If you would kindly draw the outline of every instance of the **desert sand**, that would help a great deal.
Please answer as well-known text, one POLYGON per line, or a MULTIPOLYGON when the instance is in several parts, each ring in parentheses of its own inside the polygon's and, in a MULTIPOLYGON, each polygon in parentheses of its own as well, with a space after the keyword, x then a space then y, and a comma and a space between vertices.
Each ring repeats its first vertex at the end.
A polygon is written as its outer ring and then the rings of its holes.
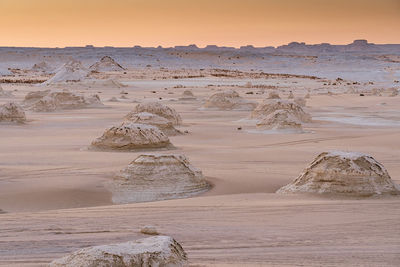
POLYGON ((71 48, 55 52, 48 50, 33 51, 33 56, 27 58, 6 49, 0 51, 1 66, 12 63, 21 70, 2 76, 2 87, 8 94, 0 97, 0 105, 12 102, 23 104, 26 94, 46 90, 58 91, 67 90, 81 96, 98 95, 102 105, 56 109, 51 112, 39 112, 26 108, 26 123, 0 123, 0 266, 43 266, 83 248, 128 242, 147 237, 140 229, 149 225, 154 226, 160 235, 173 237, 184 248, 190 266, 400 266, 400 196, 392 195, 355 196, 306 193, 276 194, 278 189, 292 182, 321 153, 327 151, 354 151, 370 155, 385 168, 394 183, 400 184, 400 98, 397 94, 400 71, 399 63, 378 59, 380 54, 395 54, 400 52, 370 52, 366 49, 356 50, 350 64, 364 67, 356 72, 347 72, 346 57, 338 50, 331 61, 307 56, 315 52, 295 53, 284 46, 279 52, 265 55, 267 63, 258 63, 255 52, 195 50, 171 50, 181 54, 182 59, 172 58, 170 50, 132 48, 133 58, 121 56, 126 51, 115 49, 112 62, 106 57, 106 66, 120 64, 124 69, 100 68, 90 74, 86 71, 103 57, 104 48, 93 55, 82 48, 76 48, 76 62, 70 59, 71 48), (151 153, 185 155, 195 167, 201 170, 204 178, 211 186, 208 191, 186 198, 122 204, 115 203, 110 185, 117 174, 142 154, 143 150, 90 150, 91 143, 110 127, 121 125, 129 113, 152 112, 161 117, 160 108, 151 110, 137 107, 154 102, 160 103, 174 127, 184 134, 167 136, 173 147, 169 150, 153 148, 151 153), (288 103, 305 96, 307 101, 295 106, 295 112, 286 116, 301 127, 302 131, 284 131, 258 126, 259 120, 265 118, 262 107, 268 101, 288 103), (259 110, 203 108, 210 96, 228 90, 237 91, 241 102, 259 104, 259 110), (375 67, 364 63, 366 53, 381 63, 375 67), (227 59, 229 53, 240 56, 235 65, 227 59), (194 96, 190 100, 182 99, 188 89, 194 96), (383 68, 391 68, 390 77, 383 74, 383 68), (277 93, 282 100, 267 99, 270 94, 275 99, 277 93), (151 53, 161 61, 154 61, 154 57, 143 58, 151 53), (52 56, 48 61, 43 55, 52 56))

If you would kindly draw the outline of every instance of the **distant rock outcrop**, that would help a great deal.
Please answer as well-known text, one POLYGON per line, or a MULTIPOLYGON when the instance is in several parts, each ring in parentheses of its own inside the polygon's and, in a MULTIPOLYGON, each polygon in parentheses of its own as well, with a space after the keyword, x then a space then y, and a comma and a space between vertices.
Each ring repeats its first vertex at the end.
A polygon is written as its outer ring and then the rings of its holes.
POLYGON ((91 145, 92 148, 102 149, 109 150, 138 150, 147 149, 164 148, 168 148, 172 147, 169 139, 166 134, 159 130, 157 127, 145 124, 138 124, 127 122, 125 122, 118 126, 114 126, 110 128, 106 129, 102 136, 94 140, 91 145))
POLYGON ((88 68, 92 71, 101 72, 119 71, 122 71, 126 69, 124 68, 112 58, 109 56, 103 56, 100 61, 95 63, 88 68))
POLYGON ((201 171, 190 164, 186 157, 182 155, 169 154, 165 155, 150 154, 140 156, 133 161, 114 178, 113 201, 116 203, 125 203, 153 201, 189 197, 208 190, 209 185, 204 178, 201 171))
POLYGON ((88 70, 84 67, 80 61, 75 60, 71 60, 56 71, 55 75, 44 83, 44 85, 54 84, 61 83, 80 82, 87 78, 88 72, 88 70))
POLYGON ((165 118, 151 113, 145 112, 141 112, 139 113, 130 113, 124 118, 128 121, 133 123, 146 124, 152 125, 157 127, 168 136, 172 136, 182 134, 180 131, 175 128, 172 122, 165 118))
POLYGON ((24 101, 24 105, 31 110, 38 112, 50 112, 59 110, 78 109, 86 108, 99 107, 103 106, 98 95, 93 95, 89 97, 79 94, 75 94, 66 90, 60 91, 54 91, 47 90, 43 91, 30 92, 26 95, 24 101))
POLYGON ((26 118, 24 110, 18 105, 14 103, 10 102, 3 105, 0 105, 0 122, 7 122, 24 123, 26 120, 26 118))
POLYGON ((289 130, 299 132, 303 131, 302 130, 302 125, 298 118, 294 116, 289 112, 286 110, 276 110, 276 111, 272 113, 267 116, 260 119, 257 123, 257 127, 259 128, 277 130, 289 130))
POLYGON ((284 100, 278 99, 266 99, 256 107, 253 111, 251 115, 252 118, 259 118, 266 117, 271 114, 278 110, 283 110, 290 114, 297 119, 302 122, 311 122, 311 116, 303 110, 301 106, 291 101, 284 100))
POLYGON ((131 112, 126 116, 132 116, 132 114, 144 112, 155 114, 161 117, 163 117, 170 121, 175 125, 180 125, 182 122, 181 116, 176 112, 176 110, 170 107, 158 102, 149 102, 147 103, 143 103, 136 105, 132 112, 131 112))
POLYGON ((53 261, 49 265, 49 267, 135 267, 139 266, 148 267, 156 266, 181 267, 188 265, 187 256, 181 245, 171 237, 165 236, 156 236, 129 242, 109 245, 105 245, 83 248, 64 257, 53 261))
POLYGON ((232 90, 225 90, 227 91, 219 92, 214 94, 209 97, 204 105, 205 108, 209 108, 223 110, 252 110, 257 106, 257 102, 247 100, 239 96, 239 95, 236 91, 232 90))
POLYGON ((278 190, 277 193, 307 193, 330 194, 337 194, 353 196, 368 196, 386 194, 400 194, 400 187, 393 182, 384 166, 378 162, 372 157, 365 154, 354 152, 333 151, 321 153, 303 172, 300 176, 291 183, 278 190))

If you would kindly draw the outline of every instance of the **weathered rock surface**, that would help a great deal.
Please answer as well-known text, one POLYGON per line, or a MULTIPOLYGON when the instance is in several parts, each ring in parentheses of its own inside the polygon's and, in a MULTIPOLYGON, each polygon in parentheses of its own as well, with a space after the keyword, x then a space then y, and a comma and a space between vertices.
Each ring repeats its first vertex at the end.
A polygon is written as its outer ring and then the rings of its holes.
POLYGON ((138 150, 147 149, 164 148, 168 148, 172 147, 169 139, 166 134, 159 130, 157 127, 145 124, 138 124, 127 122, 125 122, 118 126, 114 126, 110 128, 106 129, 102 136, 96 139, 92 142, 91 147, 94 148, 109 150, 138 150))
POLYGON ((113 201, 116 203, 125 203, 153 201, 189 197, 204 192, 209 189, 209 185, 204 178, 201 171, 190 164, 187 158, 182 155, 169 154, 165 155, 153 154, 146 154, 138 157, 119 173, 114 177, 113 201))
POLYGON ((62 258, 52 261, 49 265, 49 267, 135 267, 139 266, 146 267, 153 267, 157 266, 174 267, 188 266, 187 257, 185 252, 180 244, 172 238, 167 236, 155 236, 130 242, 108 245, 104 245, 85 248, 72 253, 62 258))
POLYGON ((353 152, 334 151, 321 153, 303 172, 300 176, 291 183, 279 189, 276 193, 307 193, 330 194, 338 194, 354 196, 368 196, 386 194, 400 194, 400 187, 393 182, 384 166, 378 162, 372 157, 365 154, 353 152))
POLYGON ((175 128, 172 122, 165 118, 151 113, 146 112, 143 112, 139 113, 130 113, 124 118, 128 121, 134 123, 147 124, 152 125, 157 127, 168 136, 172 136, 182 134, 182 132, 181 132, 175 128))
POLYGON ((265 117, 273 113, 278 110, 283 110, 289 113, 295 117, 302 122, 311 122, 311 116, 303 110, 301 106, 291 101, 284 100, 278 99, 266 99, 256 107, 253 111, 251 115, 252 118, 259 118, 265 117))
POLYGON ((100 60, 89 67, 89 69, 92 71, 101 72, 118 71, 122 71, 126 69, 124 68, 112 58, 109 56, 105 56, 100 59, 100 60))
POLYGON ((80 61, 75 60, 71 60, 65 64, 57 70, 56 71, 55 75, 44 83, 45 85, 63 83, 76 82, 80 82, 86 79, 86 78, 88 74, 88 70, 84 67, 80 61))
POLYGON ((205 108, 210 108, 222 110, 248 110, 250 111, 254 109, 257 105, 257 103, 252 101, 247 100, 239 96, 239 95, 236 91, 232 90, 227 90, 225 91, 216 93, 210 96, 207 100, 204 105, 205 108))
POLYGON ((277 130, 289 130, 302 132, 302 125, 300 121, 294 116, 292 114, 285 110, 276 110, 276 111, 272 113, 267 116, 260 119, 257 123, 257 127, 259 128, 277 130))
POLYGON ((144 112, 155 114, 161 117, 163 117, 170 121, 175 125, 180 125, 182 122, 181 116, 172 108, 161 103, 157 102, 149 102, 147 103, 142 103, 135 106, 134 110, 127 115, 127 116, 131 116, 131 114, 139 113, 144 112))
POLYGON ((40 91, 28 93, 25 98, 24 101, 25 106, 34 111, 39 112, 48 112, 60 110, 77 109, 97 107, 103 106, 98 95, 94 95, 87 97, 83 95, 70 92, 65 90, 63 91, 54 91, 46 90, 44 91, 40 91))
POLYGON ((27 120, 26 119, 25 113, 22 107, 17 104, 11 102, 3 105, 0 105, 0 122, 10 122, 23 123, 27 120))

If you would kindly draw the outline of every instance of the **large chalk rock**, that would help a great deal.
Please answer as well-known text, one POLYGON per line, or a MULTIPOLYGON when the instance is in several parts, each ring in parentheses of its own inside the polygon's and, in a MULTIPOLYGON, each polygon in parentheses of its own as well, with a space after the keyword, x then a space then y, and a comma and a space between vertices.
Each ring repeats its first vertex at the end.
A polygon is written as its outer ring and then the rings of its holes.
POLYGON ((252 110, 257 106, 257 102, 247 100, 239 96, 239 95, 236 91, 232 90, 227 90, 225 91, 216 93, 210 96, 207 100, 204 105, 205 108, 217 109, 222 110, 247 110, 251 111, 252 110))
POLYGON ((172 136, 182 134, 180 131, 175 128, 172 122, 165 118, 151 113, 145 112, 141 112, 139 113, 130 113, 124 118, 128 121, 133 123, 146 124, 152 125, 157 127, 168 136, 172 136))
POLYGON ((279 189, 276 193, 307 193, 330 194, 339 194, 357 196, 366 196, 386 194, 400 194, 400 188, 391 179, 385 167, 370 156, 365 154, 354 152, 333 151, 321 153, 303 172, 300 176, 291 183, 279 189))
POLYGON ((126 69, 124 68, 112 58, 109 56, 104 56, 99 61, 95 63, 91 66, 89 68, 91 71, 102 72, 118 71, 122 71, 126 69))
POLYGON ((169 139, 166 134, 159 130, 157 127, 145 124, 138 124, 127 122, 125 122, 118 126, 114 126, 110 128, 106 129, 102 136, 94 140, 91 145, 92 148, 102 149, 109 150, 136 150, 162 148, 168 148, 172 147, 169 139))
POLYGON ((303 110, 301 106, 291 101, 284 100, 278 99, 266 99, 256 107, 253 111, 251 115, 252 118, 259 118, 266 117, 271 114, 278 110, 283 110, 292 115, 302 122, 311 122, 311 116, 303 110))
POLYGON ((114 177, 113 202, 119 203, 141 202, 190 197, 208 190, 210 186, 204 178, 201 171, 190 164, 188 160, 185 156, 172 154, 165 155, 151 154, 146 154, 138 157, 119 173, 114 177))
POLYGON ((108 245, 104 245, 85 248, 72 253, 62 258, 52 261, 49 265, 49 267, 139 267, 154 267, 158 266, 171 267, 175 267, 188 266, 187 256, 181 245, 171 237, 165 236, 156 236, 123 243, 108 245))
POLYGON ((182 122, 181 116, 172 108, 161 103, 157 102, 150 102, 146 103, 143 103, 136 105, 132 112, 131 112, 126 116, 130 116, 133 114, 144 112, 155 114, 161 117, 165 118, 170 121, 175 125, 180 125, 182 122))
POLYGON ((300 120, 287 111, 285 110, 276 110, 276 111, 272 113, 265 117, 262 117, 257 123, 257 127, 259 128, 277 130, 288 130, 292 131, 301 132, 302 130, 302 125, 300 120))
POLYGON ((26 120, 25 112, 20 105, 10 102, 3 105, 0 105, 0 122, 7 122, 24 123, 26 120))

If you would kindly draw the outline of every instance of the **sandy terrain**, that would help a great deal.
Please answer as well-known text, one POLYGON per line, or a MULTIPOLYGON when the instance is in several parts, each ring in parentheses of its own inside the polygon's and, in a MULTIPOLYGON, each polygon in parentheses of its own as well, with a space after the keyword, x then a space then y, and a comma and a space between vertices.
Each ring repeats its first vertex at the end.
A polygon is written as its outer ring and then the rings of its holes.
POLYGON ((132 75, 138 71, 130 69, 123 73, 96 74, 96 78, 115 78, 129 86, 122 88, 81 83, 69 85, 42 86, 10 83, 1 85, 5 91, 13 91, 13 97, 0 98, 0 105, 9 101, 21 102, 28 92, 46 88, 65 89, 87 95, 98 94, 105 107, 43 113, 26 110, 27 124, 0 124, 0 208, 4 213, 0 215, 0 266, 42 266, 54 259, 86 246, 115 243, 145 237, 139 232, 143 225, 155 225, 160 233, 174 237, 185 248, 192 266, 400 266, 400 197, 392 196, 364 198, 325 197, 312 195, 279 195, 274 193, 277 189, 293 180, 320 152, 331 150, 359 151, 370 154, 385 166, 394 181, 400 184, 400 97, 375 96, 368 93, 372 86, 354 85, 352 80, 334 86, 335 80, 320 78, 279 75, 273 77, 233 73, 234 77, 206 75, 194 78, 174 78, 172 73, 159 80, 160 69, 141 69, 142 77, 132 75), (193 198, 120 205, 113 205, 109 185, 115 173, 124 168, 142 152, 116 152, 87 150, 90 143, 108 127, 121 122, 138 102, 159 101, 174 108, 182 117, 183 123, 175 128, 190 133, 169 137, 175 148, 172 152, 185 154, 213 186, 211 190, 193 198), (304 108, 313 118, 312 122, 303 124, 304 133, 281 133, 259 130, 250 118, 250 111, 222 111, 203 108, 204 101, 212 94, 230 88, 238 92, 242 98, 260 103, 274 89, 286 100, 291 90, 297 96, 303 96, 310 90, 311 97, 304 108), (193 100, 178 100, 187 88, 198 98, 193 100), (351 89, 365 90, 365 96, 344 93, 351 89), (113 97, 119 98, 119 102, 107 101, 113 97))

